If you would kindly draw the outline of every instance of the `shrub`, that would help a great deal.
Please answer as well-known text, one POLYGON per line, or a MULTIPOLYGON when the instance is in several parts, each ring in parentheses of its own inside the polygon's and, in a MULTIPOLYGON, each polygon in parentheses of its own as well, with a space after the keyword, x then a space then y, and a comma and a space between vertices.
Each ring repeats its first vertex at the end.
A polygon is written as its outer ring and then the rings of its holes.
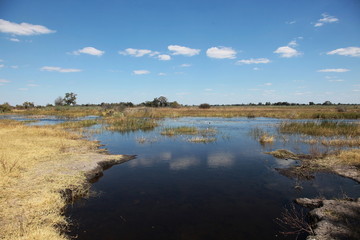
POLYGON ((0 106, 0 113, 3 112, 7 112, 11 111, 12 108, 10 104, 9 103, 5 103, 1 105, 0 106))
POLYGON ((211 107, 210 104, 206 103, 202 103, 204 104, 201 104, 200 103, 199 108, 204 109, 209 109, 211 107))

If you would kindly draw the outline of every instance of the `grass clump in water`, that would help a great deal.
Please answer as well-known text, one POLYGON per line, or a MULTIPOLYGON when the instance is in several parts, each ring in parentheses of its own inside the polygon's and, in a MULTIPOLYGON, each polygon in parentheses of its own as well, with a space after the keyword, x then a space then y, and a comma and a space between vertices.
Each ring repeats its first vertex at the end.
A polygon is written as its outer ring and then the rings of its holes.
POLYGON ((314 136, 347 136, 349 137, 360 136, 360 124, 353 123, 339 122, 325 121, 320 122, 284 122, 280 125, 279 129, 281 133, 289 133, 304 134, 314 136))
POLYGON ((55 128, 75 129, 90 127, 99 123, 99 121, 97 120, 82 120, 80 121, 69 121, 54 125, 55 128))
POLYGON ((122 132, 137 131, 139 130, 146 131, 152 130, 159 125, 155 119, 143 118, 123 117, 112 117, 110 118, 106 118, 105 122, 109 125, 106 128, 107 130, 114 131, 122 132))
POLYGON ((206 143, 215 142, 216 140, 216 138, 212 137, 208 137, 200 136, 202 137, 196 136, 198 137, 193 137, 188 139, 189 142, 198 143, 206 143))
POLYGON ((199 129, 198 129, 194 127, 180 126, 182 127, 178 127, 166 128, 161 132, 161 135, 171 136, 178 135, 195 135, 199 133, 199 129))
POLYGON ((259 140, 260 143, 262 144, 273 143, 275 141, 275 137, 267 134, 265 134, 261 136, 259 140))

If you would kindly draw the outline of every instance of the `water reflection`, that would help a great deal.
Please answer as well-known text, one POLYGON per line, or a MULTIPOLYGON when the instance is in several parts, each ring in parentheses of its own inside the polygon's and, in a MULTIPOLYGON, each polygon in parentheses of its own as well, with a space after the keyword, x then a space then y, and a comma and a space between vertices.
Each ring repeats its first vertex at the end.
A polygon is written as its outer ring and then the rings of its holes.
POLYGON ((170 162, 169 166, 171 170, 185 170, 191 167, 196 166, 200 164, 200 159, 199 159, 195 157, 182 157, 184 158, 180 158, 173 160, 175 161, 170 162))
POLYGON ((228 152, 219 152, 217 153, 213 153, 208 155, 207 162, 208 166, 211 168, 226 167, 230 167, 234 164, 235 160, 235 155, 228 152))

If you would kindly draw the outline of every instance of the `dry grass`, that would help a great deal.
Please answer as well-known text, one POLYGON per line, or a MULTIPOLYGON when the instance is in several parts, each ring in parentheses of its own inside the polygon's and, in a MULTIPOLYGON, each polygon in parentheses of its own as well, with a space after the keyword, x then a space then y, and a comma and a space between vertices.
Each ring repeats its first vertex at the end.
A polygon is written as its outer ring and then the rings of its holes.
POLYGON ((348 106, 346 112, 338 112, 337 106, 230 106, 220 106, 216 107, 212 107, 209 109, 201 109, 197 107, 166 108, 147 108, 145 107, 129 108, 124 111, 128 115, 139 117, 150 117, 154 118, 173 117, 184 117, 188 116, 197 117, 264 117, 279 118, 302 119, 315 119, 319 118, 324 119, 356 119, 360 118, 360 110, 355 106, 348 106))
POLYGON ((323 166, 329 167, 333 166, 344 165, 360 167, 360 149, 350 149, 346 150, 342 150, 329 155, 324 158, 317 161, 317 162, 323 166))
POLYGON ((215 142, 216 140, 216 138, 212 137, 196 136, 198 137, 193 137, 188 139, 189 142, 198 143, 206 143, 215 142))
POLYGON ((267 134, 265 134, 261 136, 259 140, 260 143, 262 144, 273 143, 275 141, 275 137, 267 134))
POLYGON ((62 233, 67 222, 62 214, 67 201, 62 193, 64 189, 74 192, 74 196, 86 194, 88 188, 84 185, 85 179, 84 174, 68 174, 66 167, 70 162, 88 160, 80 154, 92 151, 97 148, 96 143, 79 139, 81 136, 58 129, 25 126, 18 122, 5 120, 0 122, 0 168, 0 227, 1 239, 47 239, 52 240, 67 239, 62 233))
POLYGON ((198 129, 194 127, 180 126, 182 127, 177 127, 165 128, 161 133, 161 135, 171 136, 178 135, 195 135, 199 133, 199 129, 198 129))

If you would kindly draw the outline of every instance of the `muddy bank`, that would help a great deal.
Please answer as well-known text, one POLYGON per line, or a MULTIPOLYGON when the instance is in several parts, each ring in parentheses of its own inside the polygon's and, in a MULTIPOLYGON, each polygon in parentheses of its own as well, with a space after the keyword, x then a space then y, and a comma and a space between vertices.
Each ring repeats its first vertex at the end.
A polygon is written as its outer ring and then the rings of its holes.
MULTIPOLYGON (((344 199, 331 199, 333 200, 300 198, 296 199, 295 202, 305 207, 312 209, 309 213, 310 217, 310 222, 314 235, 308 236, 307 240, 343 240, 360 239, 360 198, 356 199, 350 199, 345 196, 344 199)), ((337 154, 316 156, 303 154, 295 154, 286 150, 282 149, 267 153, 285 161, 289 159, 298 160, 297 164, 286 168, 281 168, 275 169, 281 174, 290 178, 301 180, 313 179, 316 172, 331 172, 354 180, 360 183, 360 169, 357 163, 353 164, 346 164, 346 162, 337 160, 337 154)))
POLYGON ((336 240, 352 240, 360 239, 360 198, 356 199, 327 200, 318 199, 298 198, 300 199, 296 199, 296 203, 306 207, 312 209, 309 213, 314 225, 313 230, 316 236, 308 236, 307 240, 327 240, 331 239, 336 240))

